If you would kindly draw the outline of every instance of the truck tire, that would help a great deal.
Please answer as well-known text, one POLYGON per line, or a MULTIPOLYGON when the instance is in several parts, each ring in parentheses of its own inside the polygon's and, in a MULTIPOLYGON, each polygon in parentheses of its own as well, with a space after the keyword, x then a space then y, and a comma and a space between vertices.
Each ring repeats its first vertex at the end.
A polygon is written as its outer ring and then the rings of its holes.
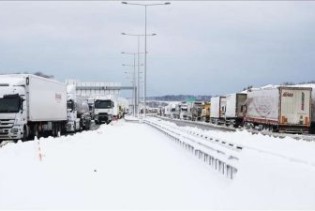
POLYGON ((56 125, 56 137, 60 137, 61 135, 61 125, 62 124, 58 123, 56 125))
POLYGON ((52 132, 51 132, 53 137, 57 136, 56 135, 56 125, 54 123, 52 126, 52 132))
POLYGON ((27 141, 30 135, 30 131, 28 126, 26 125, 24 125, 23 129, 24 127, 23 131, 24 129, 22 141, 25 142, 23 141, 27 141))
POLYGON ((85 128, 83 129, 86 130, 90 130, 91 126, 91 121, 88 121, 86 124, 85 128))
POLYGON ((34 134, 34 140, 35 138, 35 137, 39 138, 39 129, 37 125, 34 125, 34 132, 33 130, 34 134))

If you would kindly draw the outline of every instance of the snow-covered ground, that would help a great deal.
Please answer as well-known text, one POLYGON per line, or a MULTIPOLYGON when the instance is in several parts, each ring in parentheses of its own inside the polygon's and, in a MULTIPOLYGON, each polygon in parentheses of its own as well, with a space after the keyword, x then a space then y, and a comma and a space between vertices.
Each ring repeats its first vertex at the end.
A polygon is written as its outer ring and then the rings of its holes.
POLYGON ((66 137, 39 139, 41 140, 7 145, 0 149, 0 209, 104 209, 256 209, 315 209, 315 168, 313 164, 315 155, 315 144, 286 139, 278 140, 274 138, 242 132, 233 133, 216 131, 206 132, 214 136, 241 143, 245 147, 240 154, 239 167, 236 177, 232 180, 228 179, 217 172, 172 141, 167 136, 144 124, 121 120, 108 125, 102 125, 97 131, 87 131, 66 137), (43 156, 42 162, 39 159, 39 145, 43 156))

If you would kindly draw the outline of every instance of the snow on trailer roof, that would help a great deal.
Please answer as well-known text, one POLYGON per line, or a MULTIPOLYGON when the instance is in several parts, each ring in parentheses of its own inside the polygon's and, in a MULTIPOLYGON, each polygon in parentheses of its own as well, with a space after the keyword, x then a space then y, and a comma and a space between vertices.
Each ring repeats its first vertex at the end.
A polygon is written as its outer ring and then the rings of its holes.
POLYGON ((61 82, 54 79, 46 78, 42 77, 32 74, 2 74, 4 75, 0 75, 0 83, 5 83, 13 85, 25 85, 26 81, 25 79, 28 77, 39 78, 37 79, 45 80, 51 82, 62 84, 65 84, 61 82))
POLYGON ((303 84, 287 85, 279 85, 270 84, 260 87, 255 87, 242 91, 243 92, 248 92, 248 90, 255 90, 268 89, 282 87, 294 87, 309 88, 315 88, 315 84, 303 84))
POLYGON ((23 75, 17 74, 11 74, 9 75, 0 75, 0 85, 5 85, 10 86, 8 85, 14 86, 25 85, 26 81, 26 77, 23 73, 23 75))

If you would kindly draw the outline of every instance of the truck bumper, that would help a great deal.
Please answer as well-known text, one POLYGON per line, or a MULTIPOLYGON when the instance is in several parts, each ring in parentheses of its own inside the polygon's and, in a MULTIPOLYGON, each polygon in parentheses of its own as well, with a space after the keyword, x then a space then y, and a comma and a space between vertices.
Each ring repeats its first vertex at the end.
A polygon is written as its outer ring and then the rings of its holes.
POLYGON ((99 122, 100 123, 108 123, 112 121, 112 115, 105 113, 107 114, 99 114, 95 116, 95 120, 99 122))
POLYGON ((19 127, 14 127, 10 128, 0 128, 0 140, 18 140, 23 138, 23 134, 24 130, 19 127))

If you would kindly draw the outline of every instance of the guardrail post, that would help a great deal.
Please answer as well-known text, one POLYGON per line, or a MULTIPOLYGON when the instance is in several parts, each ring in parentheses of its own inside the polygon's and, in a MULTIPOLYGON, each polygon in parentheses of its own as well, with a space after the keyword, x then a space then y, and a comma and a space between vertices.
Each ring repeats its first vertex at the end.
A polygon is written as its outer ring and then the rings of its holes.
POLYGON ((206 162, 208 158, 208 154, 204 154, 204 162, 206 162))

